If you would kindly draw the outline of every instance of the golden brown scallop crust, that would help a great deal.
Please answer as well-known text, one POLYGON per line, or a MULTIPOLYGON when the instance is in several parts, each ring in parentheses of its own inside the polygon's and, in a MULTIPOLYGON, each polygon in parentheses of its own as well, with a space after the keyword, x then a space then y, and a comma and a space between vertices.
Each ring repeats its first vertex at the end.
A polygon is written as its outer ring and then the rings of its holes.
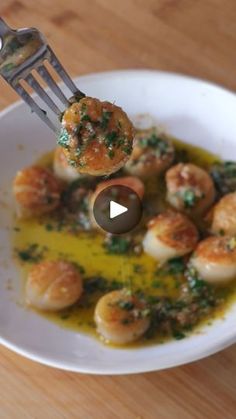
POLYGON ((57 208, 60 202, 60 196, 62 189, 62 184, 54 176, 52 172, 45 168, 37 166, 31 166, 19 171, 16 176, 13 183, 13 190, 17 204, 20 206, 23 212, 25 211, 25 215, 39 215, 47 213, 57 208))
POLYGON ((122 323, 123 319, 136 320, 139 316, 139 311, 144 309, 145 307, 144 303, 135 296, 130 294, 124 290, 116 290, 104 295, 107 300, 107 306, 110 310, 104 311, 104 320, 110 322, 118 322, 122 323), (126 303, 130 303, 134 306, 132 310, 127 310, 124 308, 122 308, 122 303, 124 307, 126 303))
POLYGON ((212 233, 218 233, 231 235, 236 234, 236 192, 230 193, 221 198, 219 202, 214 206, 213 211, 213 217, 211 229, 212 233))
POLYGON ((87 173, 93 175, 104 175, 112 173, 120 169, 129 158, 132 151, 134 132, 133 126, 125 112, 120 107, 108 102, 102 102, 97 99, 86 97, 77 102, 72 104, 64 113, 62 121, 62 125, 69 134, 68 144, 64 147, 69 163, 78 168, 81 173, 87 173))
POLYGON ((236 263, 236 239, 233 237, 225 237, 213 236, 205 239, 199 243, 194 252, 193 258, 201 258, 201 260, 204 260, 209 263, 217 263, 226 265, 229 264, 236 263))
POLYGON ((199 238, 197 229, 193 223, 183 214, 177 212, 171 211, 167 211, 157 216, 150 221, 148 225, 148 229, 155 229, 156 237, 169 247, 174 248, 180 250, 188 248, 191 250, 195 248, 199 238))
MULTIPOLYGON (((58 308, 59 309, 66 307, 74 303, 81 296, 83 289, 81 276, 78 270, 72 263, 60 260, 48 261, 42 262, 33 266, 29 273, 26 289, 26 294, 28 299, 28 303, 37 306, 37 300, 39 300, 47 293, 47 303, 45 300, 45 308, 49 310, 58 308)), ((40 308, 40 301, 37 307, 40 308)))
POLYGON ((142 181, 137 177, 133 176, 125 176, 127 177, 116 178, 108 180, 101 182, 98 184, 94 193, 93 196, 94 200, 97 197, 100 192, 108 187, 117 186, 125 186, 136 192, 140 199, 142 199, 144 195, 144 185, 142 181))
POLYGON ((166 174, 167 194, 167 199, 170 204, 180 211, 184 211, 190 214, 199 214, 205 212, 213 202, 215 197, 215 190, 213 182, 209 174, 203 169, 191 163, 179 163, 168 170, 166 174), (186 195, 186 194, 192 193, 192 203, 186 195))
POLYGON ((171 164, 174 158, 174 148, 172 144, 168 138, 162 134, 160 140, 166 145, 163 151, 158 149, 158 143, 154 146, 150 147, 150 146, 143 147, 141 142, 144 136, 142 133, 136 135, 134 143, 133 151, 128 161, 125 166, 126 171, 131 174, 139 176, 145 178, 154 174, 158 175, 167 169, 171 164))
POLYGON ((143 335, 150 325, 150 319, 144 303, 134 295, 130 295, 125 288, 121 290, 116 290, 108 293, 101 297, 96 306, 95 311, 95 321, 97 326, 97 330, 106 340, 114 343, 123 344, 137 340, 142 335, 143 335))

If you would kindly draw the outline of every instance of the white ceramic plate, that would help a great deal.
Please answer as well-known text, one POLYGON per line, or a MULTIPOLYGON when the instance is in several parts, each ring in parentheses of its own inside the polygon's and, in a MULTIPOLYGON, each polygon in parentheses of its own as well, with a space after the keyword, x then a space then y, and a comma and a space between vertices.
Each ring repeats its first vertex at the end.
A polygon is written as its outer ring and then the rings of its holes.
MULTIPOLYGON (((213 325, 206 327, 199 333, 180 341, 173 341, 163 345, 134 349, 111 349, 91 337, 63 329, 34 313, 25 310, 18 302, 20 297, 19 278, 11 256, 10 229, 12 223, 11 182, 17 170, 32 163, 37 156, 55 147, 55 137, 29 110, 26 105, 20 102, 0 113, 0 269, 0 342, 4 345, 20 354, 45 364, 73 371, 101 374, 116 374, 142 372, 167 368, 199 359, 222 349, 236 341, 236 304, 229 309, 224 320, 216 320, 213 325), (14 284, 13 290, 9 291, 6 286, 9 278, 14 284), (2 201, 9 203, 7 208, 2 201)), ((130 116, 142 113, 149 113, 172 134, 190 143, 198 145, 220 155, 225 159, 236 159, 236 95, 209 83, 177 75, 153 71, 119 71, 115 72, 97 74, 81 77, 76 81, 80 89, 89 95, 115 102, 126 110, 130 116)))

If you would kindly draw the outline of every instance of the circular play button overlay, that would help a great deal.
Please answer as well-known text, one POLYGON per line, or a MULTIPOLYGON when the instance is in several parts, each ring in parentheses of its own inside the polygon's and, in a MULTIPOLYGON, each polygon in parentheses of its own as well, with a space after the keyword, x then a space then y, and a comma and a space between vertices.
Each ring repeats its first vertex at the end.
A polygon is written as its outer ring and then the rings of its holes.
POLYGON ((126 186, 120 185, 113 185, 107 187, 100 192, 96 198, 94 203, 93 210, 94 217, 98 225, 104 230, 113 234, 122 234, 130 231, 137 226, 141 219, 142 215, 142 204, 140 198, 134 190, 126 186))

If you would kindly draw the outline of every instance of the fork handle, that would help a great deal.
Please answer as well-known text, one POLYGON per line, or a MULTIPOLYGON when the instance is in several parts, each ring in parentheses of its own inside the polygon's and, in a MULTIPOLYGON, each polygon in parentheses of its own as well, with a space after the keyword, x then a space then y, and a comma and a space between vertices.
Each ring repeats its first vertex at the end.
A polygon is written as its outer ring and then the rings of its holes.
POLYGON ((9 34, 12 31, 10 27, 6 24, 4 20, 0 17, 0 39, 1 37, 3 41, 5 37, 5 36, 9 34))

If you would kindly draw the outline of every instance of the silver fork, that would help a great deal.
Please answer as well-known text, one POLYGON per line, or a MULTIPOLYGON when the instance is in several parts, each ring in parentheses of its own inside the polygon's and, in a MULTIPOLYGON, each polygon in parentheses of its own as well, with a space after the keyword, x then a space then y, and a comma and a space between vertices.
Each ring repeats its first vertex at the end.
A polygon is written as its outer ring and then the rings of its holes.
POLYGON ((59 118, 63 110, 71 103, 76 100, 79 100, 86 96, 76 86, 63 67, 48 44, 43 34, 35 28, 30 28, 15 30, 11 29, 0 17, 0 74, 7 82, 41 119, 51 129, 57 133, 59 129, 48 116, 46 111, 41 108, 29 94, 22 84, 23 80, 30 86, 45 103, 59 118), (67 98, 63 92, 58 86, 50 73, 44 64, 45 61, 49 63, 58 74, 65 84, 73 94, 72 98, 67 98), (58 97, 64 108, 60 109, 50 96, 44 89, 32 73, 34 69, 38 74, 47 84, 53 93, 58 97))

